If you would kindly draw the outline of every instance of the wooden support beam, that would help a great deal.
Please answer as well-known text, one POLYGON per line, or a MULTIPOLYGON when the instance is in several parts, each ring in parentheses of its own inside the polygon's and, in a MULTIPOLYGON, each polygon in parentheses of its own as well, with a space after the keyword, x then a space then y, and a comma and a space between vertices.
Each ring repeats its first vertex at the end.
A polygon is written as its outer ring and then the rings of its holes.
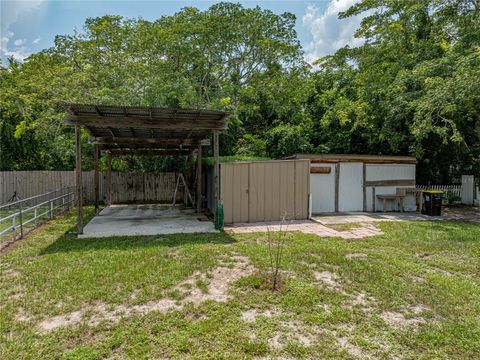
POLYGON ((76 160, 76 180, 77 202, 77 230, 78 234, 83 234, 83 193, 82 170, 81 143, 81 130, 79 125, 75 125, 75 138, 76 160))
POLYGON ((111 152, 108 152, 107 155, 107 204, 110 205, 112 204, 112 173, 111 169, 112 165, 112 156, 111 152))
POLYGON ((310 173, 313 174, 330 174, 331 172, 331 167, 311 167, 310 169, 310 173))
POLYGON ((363 210, 365 213, 367 208, 366 183, 366 165, 367 164, 363 163, 362 176, 363 177, 362 181, 363 199, 363 210))
POLYGON ((94 195, 95 213, 98 214, 99 212, 99 149, 98 145, 94 145, 94 195))
POLYGON ((180 139, 172 138, 170 139, 150 138, 122 137, 98 137, 94 138, 91 142, 93 144, 105 145, 110 144, 133 144, 141 146, 144 145, 150 145, 167 146, 172 145, 177 146, 181 145, 192 146, 197 146, 199 142, 203 145, 208 145, 211 143, 206 139, 180 139))
POLYGON ((215 223, 216 225, 218 217, 217 211, 219 200, 219 190, 220 186, 219 181, 220 181, 219 176, 219 170, 220 166, 219 161, 219 134, 218 130, 213 130, 213 154, 214 158, 213 189, 214 198, 213 211, 215 223))
POLYGON ((115 134, 112 128, 111 127, 107 127, 107 129, 113 138, 114 136, 115 138, 115 134))
POLYGON ((374 186, 372 189, 372 212, 376 212, 376 190, 374 186))
POLYGON ((334 204, 335 208, 335 212, 339 212, 339 186, 340 168, 340 163, 336 163, 338 164, 335 164, 335 202, 334 204))
POLYGON ((410 160, 406 159, 401 159, 397 160, 393 159, 370 159, 354 158, 352 159, 313 159, 312 158, 311 163, 337 163, 342 162, 349 163, 353 162, 357 163, 358 162, 362 162, 368 164, 416 164, 416 160, 414 159, 410 160))
POLYGON ((184 155, 188 155, 194 151, 193 149, 181 149, 183 150, 177 149, 137 149, 139 150, 131 149, 122 149, 113 149, 109 150, 113 156, 165 156, 184 155))
POLYGON ((202 209, 202 146, 198 144, 197 153, 197 172, 196 176, 197 180, 197 189, 196 193, 197 199, 197 212, 200 213, 202 209))
POLYGON ((369 181, 365 181, 365 186, 369 187, 396 186, 413 186, 417 185, 415 179, 397 179, 395 180, 383 180, 369 181))
POLYGON ((87 117, 75 115, 67 115, 65 122, 69 125, 81 125, 95 127, 130 128, 130 127, 141 128, 172 129, 182 129, 186 130, 195 129, 199 130, 202 129, 208 130, 219 129, 226 129, 227 125, 223 116, 217 119, 205 118, 201 117, 207 115, 203 111, 200 119, 196 120, 188 116, 182 117, 180 113, 175 114, 175 119, 170 115, 163 117, 158 117, 150 118, 150 116, 119 116, 109 117, 97 115, 90 115, 87 117))

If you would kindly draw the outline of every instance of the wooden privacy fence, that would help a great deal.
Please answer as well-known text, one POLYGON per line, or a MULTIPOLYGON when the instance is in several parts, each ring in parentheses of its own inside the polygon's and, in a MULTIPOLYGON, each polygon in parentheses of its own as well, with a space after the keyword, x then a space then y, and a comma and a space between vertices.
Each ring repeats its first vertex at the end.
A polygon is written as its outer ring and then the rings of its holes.
POLYGON ((279 161, 221 163, 221 198, 224 208, 224 223, 231 223, 271 221, 281 220, 284 215, 289 219, 308 219, 309 196, 310 160, 283 160, 279 161))
MULTIPOLYGON (((112 203, 149 202, 172 203, 176 182, 176 173, 172 172, 164 173, 144 173, 112 172, 112 203)), ((62 188, 75 186, 75 171, 5 171, 0 173, 0 204, 6 204, 16 194, 17 199, 22 199, 62 188)), ((83 190, 85 203, 94 203, 94 171, 87 171, 82 173, 83 190)), ((105 172, 100 172, 100 199, 105 199, 107 187, 105 172)), ((180 203, 184 198, 184 191, 180 187, 176 198, 180 203)))

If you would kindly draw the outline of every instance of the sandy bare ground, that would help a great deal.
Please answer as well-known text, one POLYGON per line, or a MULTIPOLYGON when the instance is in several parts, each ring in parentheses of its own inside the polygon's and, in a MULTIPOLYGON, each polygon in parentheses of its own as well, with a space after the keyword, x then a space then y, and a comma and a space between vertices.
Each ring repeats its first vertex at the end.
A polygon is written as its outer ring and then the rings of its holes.
MULTIPOLYGON (((242 277, 253 274, 257 269, 250 264, 248 257, 238 256, 229 257, 229 262, 222 261, 219 266, 213 269, 208 275, 204 273, 196 272, 188 278, 165 292, 176 291, 180 292, 185 296, 180 300, 176 300, 168 298, 163 298, 155 301, 151 301, 144 304, 131 306, 117 305, 109 305, 102 303, 86 306, 79 310, 69 313, 47 318, 42 321, 38 324, 39 329, 43 331, 51 331, 61 327, 72 326, 81 323, 85 323, 91 326, 95 326, 104 321, 117 322, 122 318, 137 315, 144 315, 154 311, 163 312, 167 312, 173 310, 181 310, 186 304, 193 303, 196 307, 206 301, 227 302, 231 297, 229 290, 231 284, 242 277), (200 280, 208 283, 206 291, 195 285, 200 280)), ((21 317, 26 318, 23 312, 21 317)))

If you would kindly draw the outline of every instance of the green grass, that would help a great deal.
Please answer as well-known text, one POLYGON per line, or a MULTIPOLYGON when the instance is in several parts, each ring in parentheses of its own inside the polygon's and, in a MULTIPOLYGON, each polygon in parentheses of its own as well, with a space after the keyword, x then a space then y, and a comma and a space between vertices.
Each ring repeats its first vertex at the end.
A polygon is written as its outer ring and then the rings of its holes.
MULTIPOLYGON (((91 359, 112 358, 246 358, 277 356, 304 358, 353 358, 357 357, 423 359, 440 358, 480 358, 480 226, 464 222, 424 222, 380 223, 385 235, 354 241, 295 233, 288 237, 283 259, 284 283, 282 290, 274 294, 262 285, 268 264, 268 251, 264 234, 229 235, 224 233, 99 239, 77 239, 74 234, 75 216, 73 212, 35 230, 0 258, 0 359, 36 358, 91 359), (42 320, 83 309, 87 314, 99 302, 112 309, 118 306, 134 307, 168 297, 180 304, 188 293, 197 289, 204 295, 215 280, 215 272, 228 256, 247 256, 258 270, 235 281, 228 290, 231 297, 227 302, 206 301, 197 306, 186 304, 177 310, 125 316, 116 323, 105 321, 92 325, 85 321, 48 332, 38 329, 42 320), (418 325, 395 326, 386 322, 382 316, 386 312, 401 314, 408 320, 422 320, 418 325), (335 274, 338 287, 327 287, 315 278, 315 272, 335 274), (261 315, 249 321, 242 318, 242 312, 254 309, 261 315), (205 274, 180 289, 174 287, 198 273, 205 274), (368 304, 354 303, 359 294, 364 294, 368 304), (423 310, 415 315, 412 309, 421 305, 423 310), (362 257, 346 258, 351 253, 361 253, 362 257), (272 346, 277 335, 282 346, 272 346)), ((92 216, 92 209, 87 207, 86 216, 92 216)))
POLYGON ((341 231, 346 231, 362 227, 359 223, 346 223, 342 224, 332 224, 324 225, 334 230, 341 231))

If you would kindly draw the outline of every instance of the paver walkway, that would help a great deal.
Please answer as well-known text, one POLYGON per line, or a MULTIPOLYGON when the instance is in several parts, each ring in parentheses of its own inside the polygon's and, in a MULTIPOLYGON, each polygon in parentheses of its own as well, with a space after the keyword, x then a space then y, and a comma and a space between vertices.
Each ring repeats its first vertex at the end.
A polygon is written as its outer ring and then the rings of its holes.
POLYGON ((371 236, 383 234, 383 232, 374 225, 376 222, 389 221, 422 221, 445 220, 460 220, 480 223, 480 208, 466 207, 450 207, 443 210, 442 216, 438 217, 429 216, 418 213, 350 213, 317 215, 313 217, 313 220, 297 220, 289 222, 288 225, 279 221, 275 222, 240 223, 225 227, 225 230, 235 233, 247 233, 277 231, 285 230, 290 231, 299 231, 304 233, 313 234, 323 237, 340 237, 346 239, 358 239, 371 236), (359 226, 345 231, 340 231, 327 227, 328 225, 345 224, 352 224, 353 222, 359 226))
POLYGON ((368 223, 360 223, 358 228, 354 228, 346 231, 340 231, 329 228, 317 222, 308 220, 295 220, 289 222, 286 224, 279 221, 275 222, 244 223, 240 223, 225 227, 225 230, 233 233, 249 233, 275 231, 298 231, 309 234, 314 234, 321 237, 340 237, 346 239, 356 239, 383 234, 383 232, 372 224, 368 223))

